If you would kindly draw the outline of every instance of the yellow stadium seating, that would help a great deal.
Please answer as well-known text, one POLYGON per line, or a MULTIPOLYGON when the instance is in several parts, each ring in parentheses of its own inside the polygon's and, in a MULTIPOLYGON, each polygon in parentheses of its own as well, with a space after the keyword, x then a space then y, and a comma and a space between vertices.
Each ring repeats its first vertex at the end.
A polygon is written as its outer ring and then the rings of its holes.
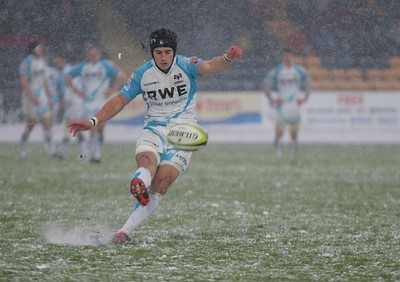
POLYGON ((355 69, 350 69, 344 70, 344 74, 346 79, 351 80, 362 80, 363 78, 363 72, 359 69, 353 68, 355 69))
POLYGON ((322 61, 320 57, 314 56, 306 56, 304 60, 307 68, 321 68, 322 66, 322 61))
POLYGON ((370 80, 374 80, 383 79, 383 71, 379 69, 368 69, 366 73, 367 79, 370 80))
POLYGON ((400 68, 400 57, 398 56, 393 56, 395 57, 391 57, 389 60, 389 63, 391 68, 398 68, 396 69, 400 68))

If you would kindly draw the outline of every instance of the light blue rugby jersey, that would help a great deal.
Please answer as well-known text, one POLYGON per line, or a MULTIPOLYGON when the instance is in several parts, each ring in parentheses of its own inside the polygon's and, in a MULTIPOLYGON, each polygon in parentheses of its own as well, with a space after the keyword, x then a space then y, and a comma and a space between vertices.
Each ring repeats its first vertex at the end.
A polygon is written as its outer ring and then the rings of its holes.
POLYGON ((173 63, 168 73, 166 74, 157 68, 153 60, 149 61, 134 71, 129 79, 121 90, 122 94, 131 100, 141 94, 147 105, 147 110, 145 126, 165 126, 170 123, 195 122, 196 92, 197 94, 197 79, 199 75, 198 67, 202 60, 196 57, 189 58, 180 55, 176 55, 173 63))
POLYGON ((46 61, 42 58, 36 58, 30 55, 24 59, 21 63, 19 69, 19 77, 25 76, 28 78, 29 84, 35 96, 40 97, 41 95, 45 95, 44 88, 46 77, 46 71, 47 65, 46 61))
MULTIPOLYGON (((37 98, 39 104, 34 106, 35 111, 41 114, 41 115, 49 113, 50 109, 48 101, 48 97, 45 90, 45 84, 47 80, 46 75, 47 64, 44 58, 36 58, 30 55, 21 62, 19 69, 19 76, 22 77, 24 76, 28 78, 29 85, 33 93, 37 98)), ((23 89, 24 96, 22 94, 22 103, 26 105, 31 103, 29 96, 28 97, 23 89)))
POLYGON ((83 91, 86 93, 85 100, 86 102, 90 102, 96 99, 103 104, 106 102, 106 97, 104 95, 110 86, 111 78, 116 77, 122 72, 111 60, 103 59, 96 63, 92 63, 88 61, 83 62, 77 65, 70 70, 69 70, 68 74, 72 76, 73 78, 78 76, 81 78, 83 91))
POLYGON ((289 68, 283 64, 280 64, 271 71, 268 75, 266 79, 272 87, 273 91, 285 102, 290 102, 297 98, 297 97, 305 86, 305 83, 307 83, 307 75, 305 71, 301 66, 294 64, 289 68))

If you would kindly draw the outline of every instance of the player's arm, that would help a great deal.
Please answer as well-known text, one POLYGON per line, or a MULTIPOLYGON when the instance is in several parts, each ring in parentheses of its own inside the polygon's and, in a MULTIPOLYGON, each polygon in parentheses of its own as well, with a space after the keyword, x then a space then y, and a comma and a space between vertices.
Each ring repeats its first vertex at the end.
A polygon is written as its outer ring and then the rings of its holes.
POLYGON ((237 60, 242 58, 243 57, 243 53, 242 49, 236 46, 232 46, 230 47, 229 47, 225 54, 221 56, 217 56, 209 60, 204 60, 204 61, 200 63, 198 69, 200 74, 204 76, 211 75, 223 72, 224 71, 229 67, 234 60, 237 60))
POLYGON ((281 99, 279 98, 274 98, 272 94, 272 90, 273 88, 270 80, 268 78, 264 80, 263 86, 265 94, 271 105, 277 105, 281 104, 281 99))
POLYGON ((45 93, 47 97, 48 101, 49 104, 51 109, 53 108, 53 101, 51 95, 49 84, 48 80, 46 79, 45 78, 44 83, 45 93))
POLYGON ((73 81, 73 77, 71 75, 67 74, 66 73, 64 80, 66 85, 74 92, 79 96, 82 98, 84 98, 85 95, 83 91, 79 90, 74 84, 73 81))
POLYGON ((305 94, 303 98, 301 98, 298 100, 298 104, 301 105, 305 103, 308 100, 311 93, 312 87, 312 80, 307 74, 305 77, 304 84, 303 89, 304 87, 304 94, 305 94))
POLYGON ((263 88, 266 95, 270 103, 272 103, 272 99, 271 90, 272 89, 271 84, 266 78, 263 83, 263 88))
POLYGON ((116 92, 123 86, 127 79, 127 77, 125 73, 121 72, 116 78, 111 88, 107 91, 106 96, 107 98, 116 92))
POLYGON ((38 100, 36 96, 34 94, 31 87, 30 88, 29 80, 27 76, 23 75, 20 79, 21 85, 24 91, 28 96, 30 100, 31 100, 33 104, 37 105, 38 104, 38 100))
POLYGON ((131 100, 126 97, 121 93, 118 93, 115 97, 111 98, 94 117, 89 120, 85 120, 73 121, 68 124, 68 126, 73 136, 75 136, 77 132, 81 131, 85 131, 90 129, 100 123, 105 122, 112 118, 120 112, 131 100))

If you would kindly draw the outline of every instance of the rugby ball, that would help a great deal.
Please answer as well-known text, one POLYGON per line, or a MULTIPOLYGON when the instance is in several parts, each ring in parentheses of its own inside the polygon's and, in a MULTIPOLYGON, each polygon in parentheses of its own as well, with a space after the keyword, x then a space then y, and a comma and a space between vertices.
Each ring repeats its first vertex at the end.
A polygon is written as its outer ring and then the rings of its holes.
POLYGON ((208 140, 208 134, 206 130, 202 127, 195 124, 191 124, 186 123, 182 124, 177 124, 172 126, 169 130, 167 138, 170 145, 178 149, 186 151, 196 151, 204 147, 208 140))

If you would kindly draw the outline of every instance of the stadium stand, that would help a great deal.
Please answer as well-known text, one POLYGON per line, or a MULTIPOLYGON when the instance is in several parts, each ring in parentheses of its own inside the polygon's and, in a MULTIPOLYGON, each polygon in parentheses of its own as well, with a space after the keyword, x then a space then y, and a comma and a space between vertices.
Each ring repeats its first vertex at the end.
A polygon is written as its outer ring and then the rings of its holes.
POLYGON ((91 2, 75 0, 39 0, 35 1, 2 1, 0 7, 0 92, 3 111, 17 111, 19 107, 20 88, 17 73, 18 65, 25 55, 28 42, 36 38, 41 38, 46 42, 47 56, 63 52, 71 62, 81 61, 86 45, 91 42, 103 46, 109 56, 115 56, 119 51, 118 45, 131 45, 119 47, 127 54, 129 49, 136 49, 122 67, 128 72, 142 61, 150 58, 146 45, 149 33, 161 26, 177 31, 179 38, 178 52, 184 55, 195 55, 205 59, 222 53, 231 44, 238 44, 245 50, 245 56, 242 61, 234 64, 229 72, 199 81, 199 89, 220 91, 261 90, 263 80, 270 68, 280 62, 280 50, 287 45, 298 50, 297 62, 307 68, 314 81, 315 90, 400 90, 400 2, 396 0, 376 1, 357 1, 313 0, 291 1, 287 0, 207 1, 196 1, 176 0, 169 2, 167 9, 163 0, 146 1, 123 0, 91 2))

